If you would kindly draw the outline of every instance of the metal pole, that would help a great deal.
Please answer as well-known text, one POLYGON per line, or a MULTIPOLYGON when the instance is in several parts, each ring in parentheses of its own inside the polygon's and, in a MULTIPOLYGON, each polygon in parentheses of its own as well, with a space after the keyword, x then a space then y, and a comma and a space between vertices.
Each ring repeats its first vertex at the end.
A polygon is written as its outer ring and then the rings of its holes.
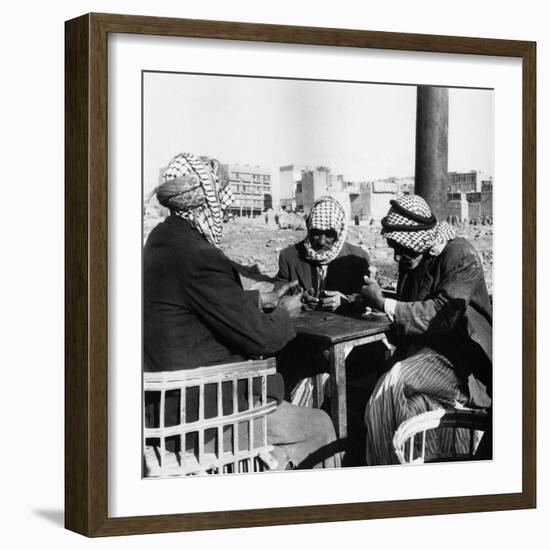
POLYGON ((416 146, 415 185, 415 193, 421 196, 427 201, 438 220, 445 220, 447 207, 448 167, 448 89, 439 87, 417 86, 416 146))

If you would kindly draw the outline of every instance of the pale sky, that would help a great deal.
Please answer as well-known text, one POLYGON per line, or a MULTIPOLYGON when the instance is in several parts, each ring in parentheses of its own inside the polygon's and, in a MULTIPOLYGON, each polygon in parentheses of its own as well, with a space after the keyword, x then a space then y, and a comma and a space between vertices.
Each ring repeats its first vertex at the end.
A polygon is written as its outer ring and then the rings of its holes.
MULTIPOLYGON (((395 85, 157 73, 144 73, 144 188, 146 192, 158 184, 159 170, 178 152, 188 152, 215 157, 223 163, 260 165, 272 169, 276 184, 279 166, 294 164, 313 166, 326 165, 349 180, 360 181, 393 176, 414 176, 416 99, 416 87, 395 85)), ((479 170, 493 176, 494 113, 492 90, 449 89, 449 171, 479 170)))

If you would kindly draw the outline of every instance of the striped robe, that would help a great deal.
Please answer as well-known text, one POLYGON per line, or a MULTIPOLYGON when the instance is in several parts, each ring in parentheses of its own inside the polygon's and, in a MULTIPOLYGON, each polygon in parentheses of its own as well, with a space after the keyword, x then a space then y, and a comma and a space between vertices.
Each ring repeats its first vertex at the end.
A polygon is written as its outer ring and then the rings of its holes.
MULTIPOLYGON (((390 370, 380 378, 366 407, 365 419, 367 435, 366 448, 366 465, 386 465, 399 463, 393 447, 393 435, 403 421, 426 411, 465 405, 468 401, 468 397, 459 378, 448 359, 430 348, 424 347, 415 354, 394 364, 390 370)), ((456 440, 453 444, 453 429, 429 430, 426 434, 425 460, 429 461, 433 458, 448 454, 454 444, 459 452, 466 452, 470 443, 468 430, 457 430, 456 440)))

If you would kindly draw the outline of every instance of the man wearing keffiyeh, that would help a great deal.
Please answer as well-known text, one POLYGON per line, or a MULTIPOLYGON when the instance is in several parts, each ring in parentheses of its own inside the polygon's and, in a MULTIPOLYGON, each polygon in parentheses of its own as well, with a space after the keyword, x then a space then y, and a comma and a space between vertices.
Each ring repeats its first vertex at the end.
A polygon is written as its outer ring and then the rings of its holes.
MULTIPOLYGON (((282 251, 279 258, 279 269, 276 279, 276 287, 297 279, 302 291, 302 299, 305 309, 317 309, 340 313, 353 312, 357 307, 357 302, 363 281, 363 277, 368 274, 369 260, 367 253, 361 248, 346 241, 347 220, 344 209, 338 201, 330 196, 324 196, 315 201, 306 222, 307 235, 304 240, 282 251)), ((288 399, 300 395, 299 388, 311 383, 310 377, 316 374, 327 370, 327 351, 314 342, 301 341, 297 339, 285 348, 279 358, 278 367, 284 378, 288 399)))
MULTIPOLYGON (((238 274, 229 260, 218 247, 223 232, 223 213, 231 198, 223 169, 218 161, 183 152, 173 158, 164 172, 155 191, 160 204, 170 209, 170 215, 150 232, 143 250, 143 347, 144 370, 150 372, 183 370, 223 363, 232 363, 255 357, 274 355, 296 336, 291 318, 301 310, 300 296, 282 296, 271 313, 263 313, 244 292, 238 274)), ((334 449, 335 433, 330 417, 324 411, 301 408, 284 401, 284 385, 281 376, 277 374, 267 378, 267 398, 278 402, 278 406, 267 418, 267 440, 274 446, 279 464, 284 467, 288 461, 296 466, 313 467, 331 467, 339 465, 339 458, 334 449)), ((167 425, 178 423, 179 405, 178 397, 166 395, 165 420, 167 425)), ((218 405, 216 395, 205 396, 206 416, 215 416, 218 405)), ((197 411, 196 395, 185 400, 189 411, 197 411)), ((152 415, 159 403, 146 403, 146 419, 152 415)), ((245 388, 239 388, 237 398, 245 405, 245 388)), ((222 389, 222 403, 226 402, 230 388, 222 389)), ((239 438, 247 440, 248 434, 239 430, 239 438)), ((207 444, 213 445, 216 440, 208 440, 207 444)))
MULTIPOLYGON (((417 195, 407 195, 391 201, 391 208, 382 222, 382 234, 394 251, 394 257, 399 266, 396 299, 385 297, 376 282, 366 278, 361 293, 367 305, 386 312, 394 327, 396 349, 390 370, 379 379, 366 407, 365 420, 367 431, 367 465, 398 463, 392 444, 393 435, 401 422, 419 413, 434 409, 466 406, 485 409, 491 406, 492 364, 492 310, 479 255, 469 242, 456 236, 454 228, 444 222, 439 224, 426 201, 417 195)), ((441 430, 437 435, 430 430, 426 445, 427 451, 426 460, 443 455, 453 442, 449 431, 441 430)), ((459 431, 457 446, 466 446, 469 442, 468 434, 459 431)))
POLYGON ((160 204, 170 209, 174 214, 187 221, 213 245, 219 244, 222 234, 223 213, 232 201, 232 195, 228 183, 228 179, 219 162, 214 159, 206 161, 195 155, 187 153, 182 153, 173 158, 161 177, 161 183, 156 189, 157 198, 160 204))
POLYGON ((307 236, 303 241, 282 251, 279 258, 279 271, 276 278, 276 286, 297 279, 303 291, 303 302, 307 308, 334 311, 351 307, 363 284, 363 276, 368 273, 369 262, 367 253, 359 247, 346 242, 347 223, 344 209, 338 201, 330 196, 324 196, 315 201, 306 222, 307 236))

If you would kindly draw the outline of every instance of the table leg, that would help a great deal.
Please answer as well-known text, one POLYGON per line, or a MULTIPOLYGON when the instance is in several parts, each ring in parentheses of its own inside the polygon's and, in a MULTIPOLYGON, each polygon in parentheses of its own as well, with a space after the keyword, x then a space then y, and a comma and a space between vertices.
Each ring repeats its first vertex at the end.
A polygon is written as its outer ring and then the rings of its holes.
POLYGON ((332 418, 335 425, 336 434, 339 439, 343 439, 347 437, 347 430, 346 377, 346 358, 349 352, 345 343, 336 344, 330 348, 329 356, 331 392, 331 408, 332 418))
POLYGON ((320 408, 323 404, 324 400, 323 383, 323 373, 313 376, 313 407, 316 408, 320 408))

